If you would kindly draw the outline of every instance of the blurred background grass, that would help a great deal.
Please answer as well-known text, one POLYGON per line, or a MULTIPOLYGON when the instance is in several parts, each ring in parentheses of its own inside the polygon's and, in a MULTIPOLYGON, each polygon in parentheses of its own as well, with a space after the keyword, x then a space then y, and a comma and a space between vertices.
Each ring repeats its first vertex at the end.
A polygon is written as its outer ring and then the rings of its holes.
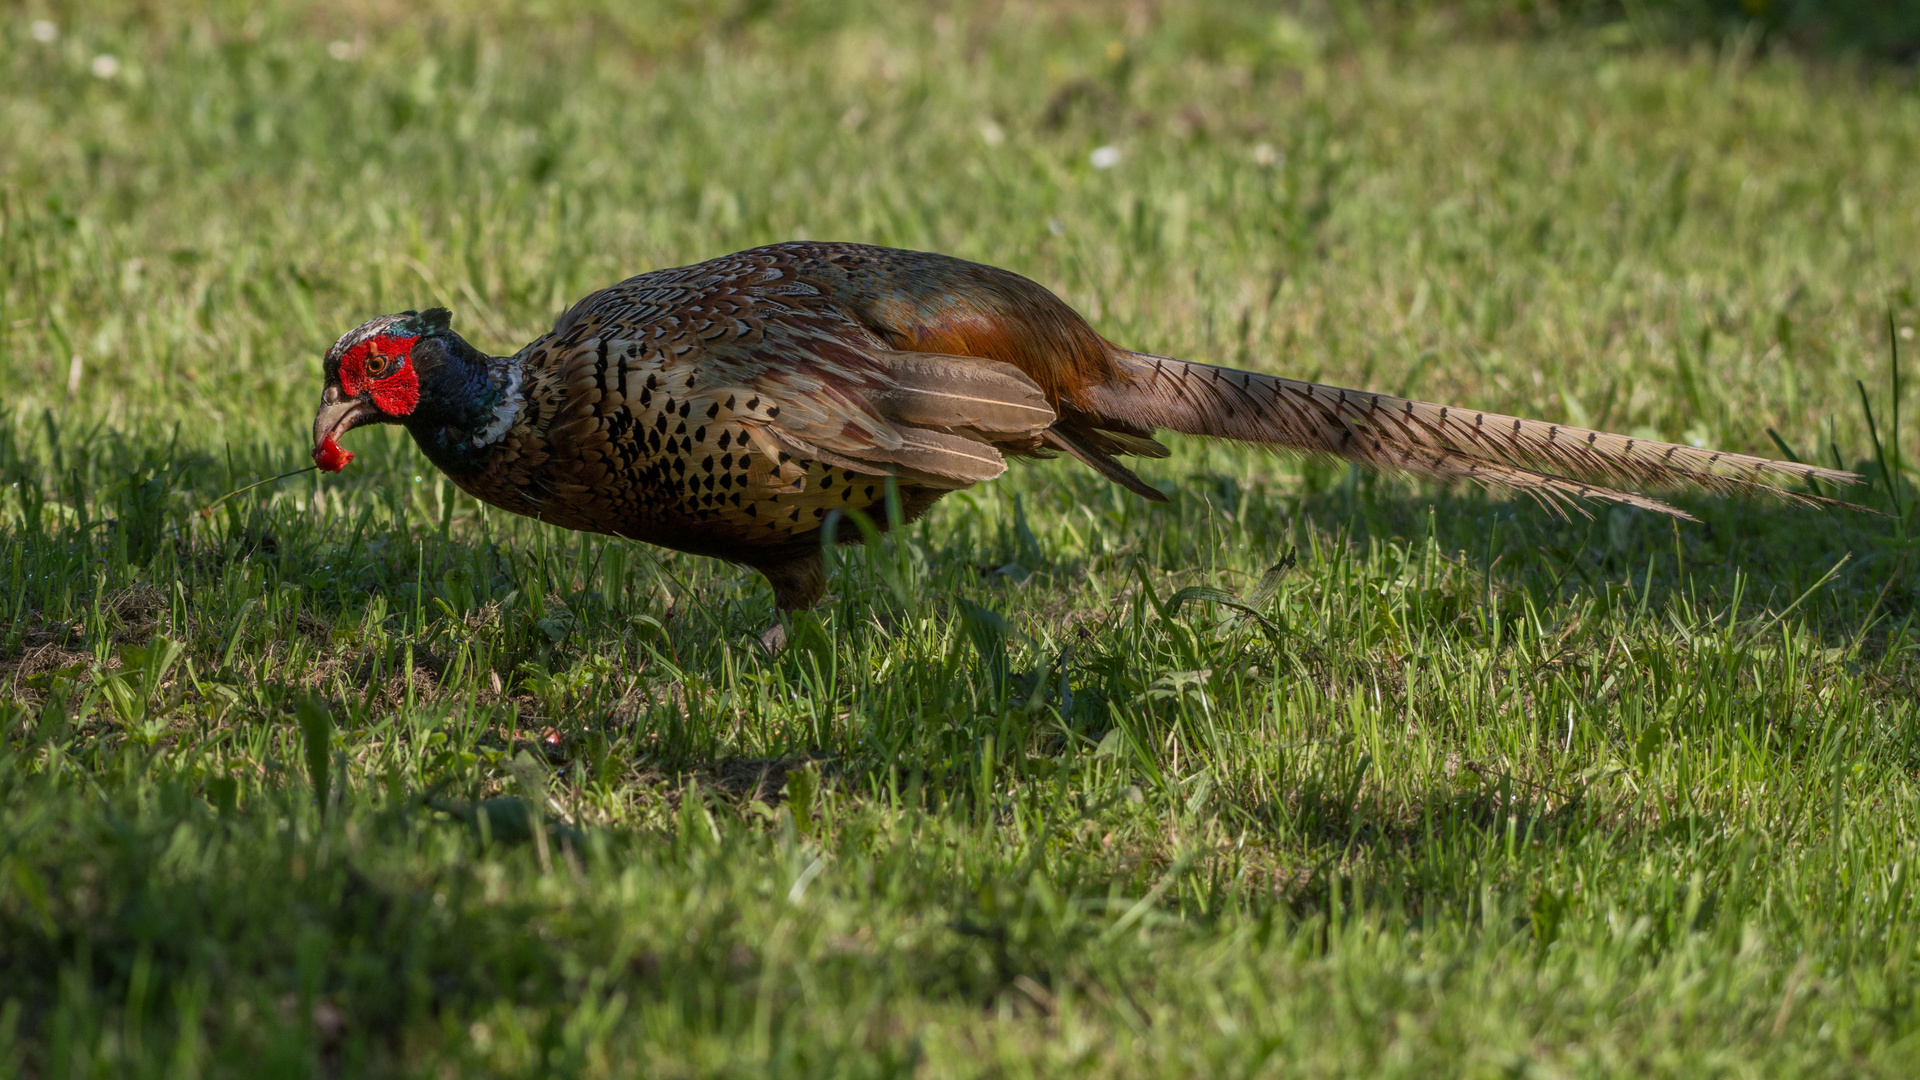
POLYGON ((28 1073, 822 1073, 1909 1075, 1916 1049, 1914 602, 1911 391, 1890 365, 1916 325, 1920 142, 1911 14, 1896 4, 1425 3, 478 4, 15 4, 0 28, 0 523, 6 531, 0 718, 0 1061, 28 1073), (935 249, 1016 269, 1057 290, 1118 342, 1155 351, 1771 455, 1776 444, 1862 469, 1881 517, 1691 499, 1700 527, 1610 511, 1592 522, 1189 440, 1144 470, 1177 496, 1155 509, 1062 462, 1018 470, 838 568, 834 599, 775 662, 751 648, 770 598, 750 573, 490 515, 438 479, 398 431, 355 432, 356 464, 210 504, 239 485, 303 464, 326 345, 369 315, 442 302, 477 345, 510 352, 582 293, 632 273, 803 235, 935 249))
POLYGON ((1910 311, 1912 83, 1902 68, 1811 65, 1776 56, 1750 36, 1654 49, 1616 31, 1651 21, 1693 27, 1693 16, 1605 21, 1605 8, 1507 5, 1271 11, 1249 5, 1015 6, 941 11, 799 4, 543 7, 79 8, 57 41, 33 41, 28 18, 9 24, 10 132, 4 394, 19 410, 63 402, 79 355, 78 398, 134 423, 194 419, 193 431, 252 438, 268 407, 293 415, 327 342, 367 312, 444 301, 485 346, 511 351, 581 292, 642 269, 801 234, 930 248, 1008 265, 1057 287, 1113 336, 1147 349, 1274 365, 1302 374, 1759 450, 1771 425, 1804 450, 1829 418, 1855 423, 1850 384, 1883 356, 1886 305, 1910 311), (1561 26, 1558 36, 1480 38, 1468 29, 1561 26), (1087 151, 1111 142, 1126 155, 1121 169, 1091 170, 1087 151), (1703 400, 1700 381, 1724 381, 1732 392, 1703 400))
POLYGON ((1415 1, 1378 7, 1404 17, 1411 14, 1452 21, 1456 26, 1490 34, 1552 34, 1578 28, 1604 27, 1616 34, 1630 32, 1648 44, 1718 43, 1728 37, 1743 38, 1764 49, 1783 49, 1814 56, 1845 54, 1896 62, 1911 61, 1920 49, 1920 11, 1908 4, 1870 0, 1585 0, 1530 2, 1526 0, 1462 0, 1456 3, 1415 1))

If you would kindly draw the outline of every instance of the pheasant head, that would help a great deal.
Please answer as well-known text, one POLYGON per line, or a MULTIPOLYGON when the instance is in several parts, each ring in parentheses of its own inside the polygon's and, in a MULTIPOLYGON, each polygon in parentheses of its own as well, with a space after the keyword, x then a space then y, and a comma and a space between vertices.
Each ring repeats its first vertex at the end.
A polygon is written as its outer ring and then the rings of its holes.
POLYGON ((407 311, 370 320, 339 338, 325 357, 323 397, 313 427, 313 459, 323 470, 339 472, 353 456, 339 446, 338 438, 357 426, 393 422, 406 426, 433 462, 453 474, 468 471, 507 427, 518 408, 517 379, 450 329, 449 310, 437 307, 423 312, 407 311))

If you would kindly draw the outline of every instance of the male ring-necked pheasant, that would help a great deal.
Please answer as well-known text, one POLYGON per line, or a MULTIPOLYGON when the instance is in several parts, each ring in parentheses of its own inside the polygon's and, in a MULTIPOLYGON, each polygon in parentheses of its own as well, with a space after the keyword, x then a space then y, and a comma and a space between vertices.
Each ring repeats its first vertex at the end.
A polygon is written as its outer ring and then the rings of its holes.
POLYGON ((1830 501, 1783 487, 1801 481, 1856 482, 1851 473, 1647 440, 1137 353, 1108 342, 1054 294, 1018 274, 945 256, 850 244, 799 242, 757 248, 690 266, 648 272, 583 298, 549 332, 508 358, 487 357, 451 330, 447 309, 381 316, 345 334, 326 355, 324 396, 313 427, 315 462, 335 472, 350 458, 336 438, 363 423, 403 423, 430 459, 463 490, 493 505, 573 529, 617 535, 753 567, 771 582, 780 610, 811 607, 825 591, 820 532, 833 509, 874 509, 892 476, 908 520, 949 492, 1001 474, 1007 458, 1068 454, 1148 500, 1166 500, 1115 457, 1165 455, 1157 429, 1342 457, 1371 467, 1522 491, 1554 507, 1594 498, 1687 518, 1686 513, 1629 489, 1688 486, 1728 493, 1763 491, 1798 501, 1830 501))

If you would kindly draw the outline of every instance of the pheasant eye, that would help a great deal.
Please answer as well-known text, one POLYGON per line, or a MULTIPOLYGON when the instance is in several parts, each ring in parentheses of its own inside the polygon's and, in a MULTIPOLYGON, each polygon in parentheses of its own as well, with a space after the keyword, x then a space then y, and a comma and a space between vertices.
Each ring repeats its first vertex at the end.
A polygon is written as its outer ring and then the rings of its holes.
POLYGON ((367 374, 377 378, 385 372, 388 362, 388 358, 376 354, 368 358, 366 365, 367 374))

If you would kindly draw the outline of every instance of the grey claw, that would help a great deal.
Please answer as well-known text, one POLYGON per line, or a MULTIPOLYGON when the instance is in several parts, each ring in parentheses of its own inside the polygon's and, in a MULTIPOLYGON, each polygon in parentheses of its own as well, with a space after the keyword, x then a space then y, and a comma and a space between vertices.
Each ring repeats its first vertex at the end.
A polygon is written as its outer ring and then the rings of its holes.
POLYGON ((787 644, 787 633, 785 625, 780 622, 776 622, 765 630, 758 639, 761 647, 770 656, 777 655, 784 650, 787 644))

